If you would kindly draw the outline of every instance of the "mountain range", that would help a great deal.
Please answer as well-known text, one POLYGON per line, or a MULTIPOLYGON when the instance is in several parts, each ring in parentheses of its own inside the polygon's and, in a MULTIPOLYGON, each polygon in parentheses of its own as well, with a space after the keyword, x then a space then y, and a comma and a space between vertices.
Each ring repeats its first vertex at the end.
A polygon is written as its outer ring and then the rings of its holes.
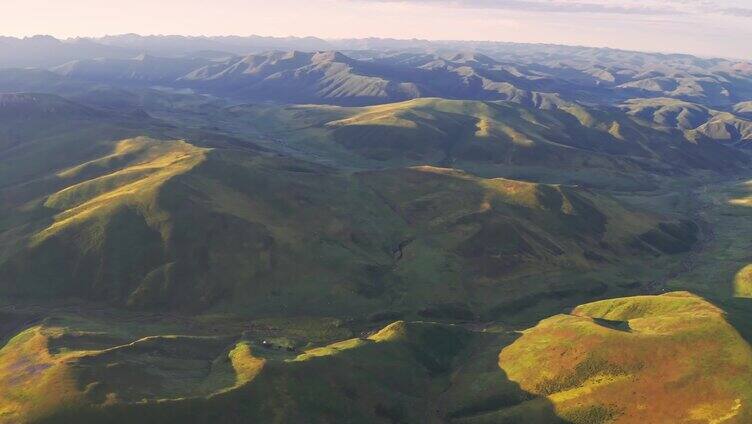
POLYGON ((540 423, 751 422, 752 304, 750 143, 752 139, 752 66, 749 62, 579 47, 501 43, 375 39, 325 40, 310 38, 139 36, 133 34, 92 39, 0 38, 0 423, 264 422, 285 423, 540 423))
POLYGON ((375 104, 429 96, 484 100, 529 97, 531 92, 559 93, 571 100, 602 103, 637 97, 669 97, 729 109, 752 94, 752 63, 722 59, 701 59, 685 55, 662 55, 614 50, 536 45, 524 46, 501 43, 405 43, 383 40, 382 50, 363 50, 364 46, 345 40, 327 42, 310 38, 216 37, 142 36, 126 35, 96 39, 57 40, 51 37, 0 38, 0 68, 37 68, 49 70, 73 80, 138 84, 156 84, 205 90, 246 100, 270 100, 291 103, 375 104))

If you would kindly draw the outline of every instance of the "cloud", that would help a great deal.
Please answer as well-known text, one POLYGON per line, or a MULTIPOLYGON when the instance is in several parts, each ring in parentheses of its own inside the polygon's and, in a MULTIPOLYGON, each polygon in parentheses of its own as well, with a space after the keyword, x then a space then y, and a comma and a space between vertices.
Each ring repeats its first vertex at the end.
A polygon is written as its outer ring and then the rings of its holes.
POLYGON ((359 0, 361 1, 381 3, 397 3, 419 5, 430 5, 470 9, 505 10, 546 13, 583 13, 598 14, 660 16, 671 15, 694 15, 711 14, 742 17, 752 17, 752 9, 739 6, 738 0, 629 0, 359 0))
POLYGON ((719 12, 725 15, 741 17, 752 18, 752 9, 748 8, 735 7, 722 9, 719 12))
POLYGON ((681 11, 669 6, 646 6, 637 3, 627 4, 623 2, 594 2, 559 0, 363 0, 366 1, 384 3, 402 3, 430 5, 477 9, 489 9, 512 10, 535 12, 572 13, 626 14, 633 15, 662 15, 682 13, 681 11))

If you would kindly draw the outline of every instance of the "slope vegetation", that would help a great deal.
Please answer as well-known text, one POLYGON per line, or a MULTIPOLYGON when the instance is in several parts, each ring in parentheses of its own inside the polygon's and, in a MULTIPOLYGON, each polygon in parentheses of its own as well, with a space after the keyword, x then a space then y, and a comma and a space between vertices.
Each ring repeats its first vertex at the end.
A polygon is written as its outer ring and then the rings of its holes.
POLYGON ((685 292, 676 292, 657 296, 646 296, 608 300, 579 306, 571 314, 552 317, 541 322, 500 353, 499 364, 507 373, 510 379, 519 383, 525 390, 548 398, 562 417, 578 422, 748 422, 751 413, 748 407, 752 390, 749 384, 752 349, 727 322, 721 310, 700 298, 685 292))
POLYGON ((262 107, 249 105, 228 108, 233 125, 251 125, 272 140, 283 140, 285 144, 300 152, 301 157, 315 157, 327 151, 326 161, 338 160, 344 166, 377 167, 431 164, 436 166, 460 168, 483 176, 498 176, 547 182, 561 182, 632 190, 656 188, 656 177, 677 176, 700 172, 724 173, 739 169, 748 162, 748 157, 733 148, 738 139, 718 140, 700 134, 700 130, 708 132, 721 116, 713 118, 692 134, 662 128, 657 124, 613 109, 589 107, 567 102, 555 96, 538 96, 530 106, 512 101, 490 102, 426 99, 362 108, 341 108, 325 106, 262 107))
POLYGON ((519 335, 495 326, 478 333, 455 325, 399 321, 354 338, 341 338, 302 346, 282 339, 264 339, 255 326, 225 326, 220 334, 205 334, 207 326, 193 321, 194 336, 181 336, 166 318, 158 323, 146 316, 136 320, 111 313, 104 319, 93 319, 66 312, 14 330, 8 343, 0 351, 0 384, 9 389, 0 391, 0 422, 150 422, 180 421, 224 423, 259 420, 277 423, 350 421, 373 423, 408 422, 490 423, 715 422, 743 423, 749 420, 751 348, 726 321, 723 312, 703 299, 682 291, 662 295, 614 299, 581 305, 568 314, 548 318, 519 335))
POLYGON ((16 335, 0 352, 0 384, 12 389, 0 391, 0 422, 133 422, 229 422, 262 420, 272 422, 323 422, 349 420, 377 423, 399 421, 415 422, 434 415, 430 392, 424 392, 443 379, 452 368, 454 360, 472 341, 472 335, 459 328, 434 324, 397 322, 368 337, 350 339, 297 352, 266 347, 257 340, 243 337, 205 336, 151 336, 132 341, 104 333, 91 322, 58 321, 32 327, 16 335))
POLYGON ((683 131, 689 139, 703 138, 744 147, 752 140, 752 122, 744 118, 743 109, 737 109, 736 114, 711 109, 698 104, 678 100, 663 98, 655 99, 633 99, 623 104, 622 109, 633 116, 650 121, 664 128, 683 131))
MULTIPOLYGON (((610 198, 578 187, 540 184, 497 178, 483 178, 453 169, 426 166, 353 172, 274 154, 233 139, 209 149, 181 140, 144 137, 115 138, 133 133, 133 121, 50 96, 5 95, 3 111, 16 111, 7 131, 17 131, 19 141, 5 151, 0 172, 4 177, 0 215, 0 290, 4 295, 51 298, 74 296, 137 308, 202 311, 214 308, 258 316, 312 315, 361 316, 380 312, 469 319, 486 314, 503 315, 520 311, 511 304, 522 298, 527 305, 540 293, 565 302, 607 292, 610 287, 584 275, 619 264, 622 260, 687 252, 697 238, 695 225, 657 214, 638 213, 610 198), (578 275, 574 280, 525 282, 532 276, 554 273, 578 275), (42 119, 57 127, 37 126, 42 119)), ((466 122, 471 113, 494 110, 495 104, 422 101, 439 119, 418 108, 408 109, 401 122, 420 122, 420 133, 435 131, 420 140, 426 144, 466 122)), ((381 117, 357 115, 329 126, 335 131, 381 117)), ((142 121, 154 134, 166 131, 145 117, 142 121)), ((355 134, 341 141, 368 142, 368 138, 355 134)), ((395 112, 388 108, 384 119, 390 124, 395 112)), ((199 136, 200 145, 211 145, 207 139, 199 136)))
POLYGON ((136 138, 117 142, 110 154, 58 172, 45 188, 53 187, 51 194, 28 194, 23 186, 8 188, 20 199, 15 208, 26 213, 6 223, 1 287, 5 294, 20 296, 79 296, 138 307, 190 310, 225 304, 251 313, 284 314, 288 307, 300 313, 329 314, 376 311, 389 305, 414 310, 430 305, 466 301, 488 306, 481 292, 504 290, 511 298, 520 295, 497 282, 548 271, 598 269, 625 255, 670 254, 687 250, 694 243, 696 228, 674 221, 662 222, 659 216, 631 212, 611 199, 573 187, 543 185, 503 179, 483 179, 450 169, 426 167, 347 174, 317 165, 263 154, 198 148, 185 142, 136 138))

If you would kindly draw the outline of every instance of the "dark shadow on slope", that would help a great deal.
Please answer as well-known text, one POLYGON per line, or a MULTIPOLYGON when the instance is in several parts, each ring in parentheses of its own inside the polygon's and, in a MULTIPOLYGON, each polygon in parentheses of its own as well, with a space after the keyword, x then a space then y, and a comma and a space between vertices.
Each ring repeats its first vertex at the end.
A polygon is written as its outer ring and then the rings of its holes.
POLYGON ((447 422, 454 424, 507 423, 568 423, 556 415, 553 405, 547 398, 525 391, 515 382, 510 380, 499 363, 499 353, 519 337, 520 333, 477 333, 478 340, 462 359, 461 364, 453 373, 447 388, 437 399, 437 404, 441 409, 441 414, 447 422))
POLYGON ((600 318, 593 318, 593 321, 600 326, 619 331, 630 332, 631 328, 628 321, 611 320, 600 318))
MULTIPOLYGON (((724 285, 718 284, 712 287, 713 293, 701 293, 709 300, 725 311, 727 320, 751 346, 752 344, 752 298, 742 297, 747 295, 739 292, 747 290, 747 275, 742 271, 747 267, 742 265, 739 269, 730 270, 719 267, 716 272, 720 273, 718 280, 723 281, 724 285)), ((745 177, 733 185, 733 190, 727 193, 729 213, 721 208, 719 212, 728 220, 737 225, 745 225, 750 216, 749 205, 746 201, 752 194, 752 184, 745 177), (740 203, 730 203, 735 200, 740 203)), ((749 249, 744 249, 744 243, 740 246, 733 243, 728 243, 727 251, 730 256, 747 255, 749 249)), ((711 242, 716 240, 725 241, 722 227, 717 230, 707 224, 711 242)), ((743 236, 744 232, 730 234, 736 239, 743 236)), ((744 262, 750 259, 742 257, 744 262)))
POLYGON ((735 328, 748 344, 752 345, 752 299, 741 298, 721 299, 714 299, 711 297, 705 297, 710 301, 725 311, 728 322, 735 328))
POLYGON ((0 349, 6 345, 8 341, 22 331, 32 326, 40 320, 41 316, 37 314, 32 313, 16 312, 0 311, 0 349))

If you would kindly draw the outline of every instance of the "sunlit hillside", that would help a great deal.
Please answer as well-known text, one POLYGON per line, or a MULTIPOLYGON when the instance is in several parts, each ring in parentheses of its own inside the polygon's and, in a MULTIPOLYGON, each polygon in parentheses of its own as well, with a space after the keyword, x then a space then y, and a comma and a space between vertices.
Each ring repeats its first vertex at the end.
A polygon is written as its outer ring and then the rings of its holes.
MULTIPOLYGON (((559 45, 416 39, 125 34, 59 39, 52 36, 0 37, 0 424, 235 423, 312 424, 746 424, 752 422, 752 65, 747 60, 559 45)), ((636 44, 670 20, 672 28, 644 50, 666 50, 670 40, 695 40, 705 21, 715 22, 714 37, 686 48, 729 52, 744 44, 744 7, 656 2, 291 2, 202 6, 201 20, 184 15, 197 5, 183 1, 179 8, 136 1, 113 8, 123 20, 141 6, 154 12, 138 20, 164 34, 176 24, 198 34, 209 21, 230 32, 233 19, 243 22, 242 33, 273 24, 275 34, 304 21, 340 34, 342 25, 358 25, 352 10, 368 8, 370 26, 394 19, 406 31, 474 16, 472 38, 491 39, 487 27, 525 35, 531 28, 517 25, 532 15, 552 31, 535 32, 541 39, 577 28, 577 38, 593 29, 580 23, 597 17, 599 37, 651 22, 640 37, 618 38, 636 44), (256 11, 285 6, 283 20, 256 11), (343 16, 333 26, 321 13, 343 16)), ((116 33, 120 27, 94 13, 109 2, 88 2, 84 12, 76 0, 34 10, 35 26, 84 18, 116 33)), ((0 29, 20 23, 26 4, 9 4, 0 29)))

